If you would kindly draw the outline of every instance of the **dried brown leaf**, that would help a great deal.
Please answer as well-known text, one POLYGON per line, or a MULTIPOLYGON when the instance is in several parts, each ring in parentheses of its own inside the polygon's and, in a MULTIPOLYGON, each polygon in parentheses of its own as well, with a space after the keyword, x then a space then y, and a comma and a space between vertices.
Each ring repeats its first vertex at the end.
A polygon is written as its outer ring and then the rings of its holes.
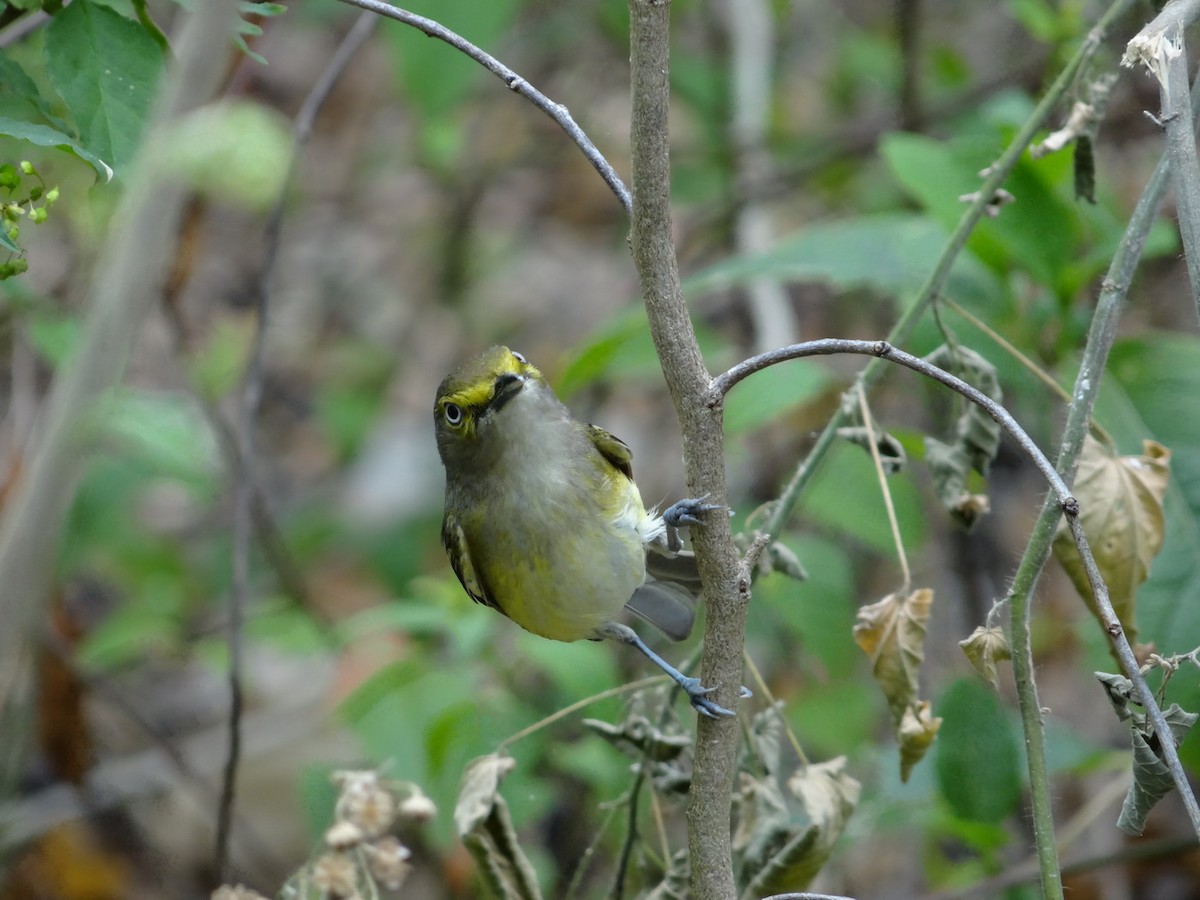
POLYGON ((920 701, 905 710, 897 731, 900 748, 901 780, 906 783, 913 768, 924 756, 933 742, 942 722, 942 717, 932 717, 930 701, 920 701))
MULTIPOLYGON (((1170 450, 1154 441, 1143 441, 1144 453, 1138 456, 1114 456, 1089 435, 1085 441, 1073 490, 1080 507, 1079 518, 1115 610, 1130 641, 1136 639, 1135 598, 1137 587, 1147 578, 1152 561, 1162 547, 1165 531, 1165 520, 1162 505, 1169 479, 1170 450)), ((1099 617, 1089 581, 1065 520, 1060 523, 1054 542, 1054 552, 1093 614, 1099 617)))
POLYGON ((515 767, 515 759, 497 754, 490 754, 472 761, 465 771, 454 813, 454 819, 459 835, 493 894, 504 900, 540 900, 541 895, 534 868, 521 848, 505 802, 498 790, 501 779, 515 767))
POLYGON ((933 599, 933 590, 922 587, 906 595, 893 593, 876 602, 859 609, 853 632, 854 639, 873 662, 873 675, 885 694, 895 722, 899 724, 906 711, 917 701, 919 668, 924 656, 923 643, 926 632, 926 624, 933 599))
POLYGON ((980 626, 967 638, 959 642, 960 647, 976 670, 999 691, 999 684, 997 666, 998 662, 1011 659, 1011 651, 1005 634, 1001 628, 980 626))

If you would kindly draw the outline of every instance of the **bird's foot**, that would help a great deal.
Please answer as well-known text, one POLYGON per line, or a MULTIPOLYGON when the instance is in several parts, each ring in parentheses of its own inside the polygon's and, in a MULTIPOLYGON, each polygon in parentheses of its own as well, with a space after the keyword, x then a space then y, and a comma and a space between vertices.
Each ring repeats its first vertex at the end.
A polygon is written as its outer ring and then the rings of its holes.
POLYGON ((705 503, 706 497, 683 499, 666 509, 663 514, 664 521, 673 528, 702 525, 700 517, 704 513, 720 510, 726 508, 721 505, 705 503))
MULTIPOLYGON (((703 687, 699 679, 692 677, 685 677, 679 683, 680 687, 685 691, 693 708, 699 713, 712 718, 732 717, 736 715, 734 712, 719 705, 707 695, 715 689, 703 687)), ((741 698, 748 698, 752 696, 752 692, 743 685, 738 693, 741 698)))

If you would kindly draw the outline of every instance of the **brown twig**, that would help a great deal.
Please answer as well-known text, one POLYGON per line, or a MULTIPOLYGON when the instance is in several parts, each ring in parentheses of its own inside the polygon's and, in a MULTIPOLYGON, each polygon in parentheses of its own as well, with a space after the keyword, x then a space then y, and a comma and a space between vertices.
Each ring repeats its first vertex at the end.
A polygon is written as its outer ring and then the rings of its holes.
MULTIPOLYGON (((273 278, 280 240, 285 199, 282 191, 266 223, 264 259, 254 300, 255 326, 238 419, 238 455, 242 463, 236 479, 233 528, 232 573, 228 627, 230 704, 228 742, 218 814, 216 845, 216 869, 222 880, 227 880, 232 819, 241 749, 241 720, 244 702, 242 685, 243 651, 242 627, 249 589, 249 552, 256 466, 255 426, 265 379, 265 342, 273 278)), ((316 115, 337 81, 373 29, 375 17, 365 13, 347 34, 302 105, 295 122, 293 145, 285 186, 290 182, 298 159, 311 134, 316 115)))

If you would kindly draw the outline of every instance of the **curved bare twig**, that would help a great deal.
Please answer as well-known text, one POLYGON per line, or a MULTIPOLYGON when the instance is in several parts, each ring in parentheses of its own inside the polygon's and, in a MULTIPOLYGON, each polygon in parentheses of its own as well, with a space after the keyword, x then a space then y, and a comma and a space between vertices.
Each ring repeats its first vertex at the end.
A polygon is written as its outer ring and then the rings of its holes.
POLYGON ((613 168, 572 117, 567 107, 550 99, 517 73, 492 56, 442 24, 379 0, 341 0, 341 2, 402 22, 446 43, 463 53, 503 80, 509 89, 523 96, 553 119, 580 149, 620 202, 627 215, 632 212, 632 198, 629 190, 613 168))

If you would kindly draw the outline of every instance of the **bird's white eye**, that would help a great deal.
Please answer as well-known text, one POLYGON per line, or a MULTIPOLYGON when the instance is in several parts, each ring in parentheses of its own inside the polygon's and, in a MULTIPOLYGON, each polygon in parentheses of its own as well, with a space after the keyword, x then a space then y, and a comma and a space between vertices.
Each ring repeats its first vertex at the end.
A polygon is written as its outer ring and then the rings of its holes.
POLYGON ((522 353, 515 351, 510 351, 513 357, 519 362, 523 364, 529 364, 527 359, 522 353))
POLYGON ((463 420, 464 414, 462 408, 458 405, 454 403, 446 403, 443 407, 443 415, 447 424, 453 427, 461 424, 463 420))

